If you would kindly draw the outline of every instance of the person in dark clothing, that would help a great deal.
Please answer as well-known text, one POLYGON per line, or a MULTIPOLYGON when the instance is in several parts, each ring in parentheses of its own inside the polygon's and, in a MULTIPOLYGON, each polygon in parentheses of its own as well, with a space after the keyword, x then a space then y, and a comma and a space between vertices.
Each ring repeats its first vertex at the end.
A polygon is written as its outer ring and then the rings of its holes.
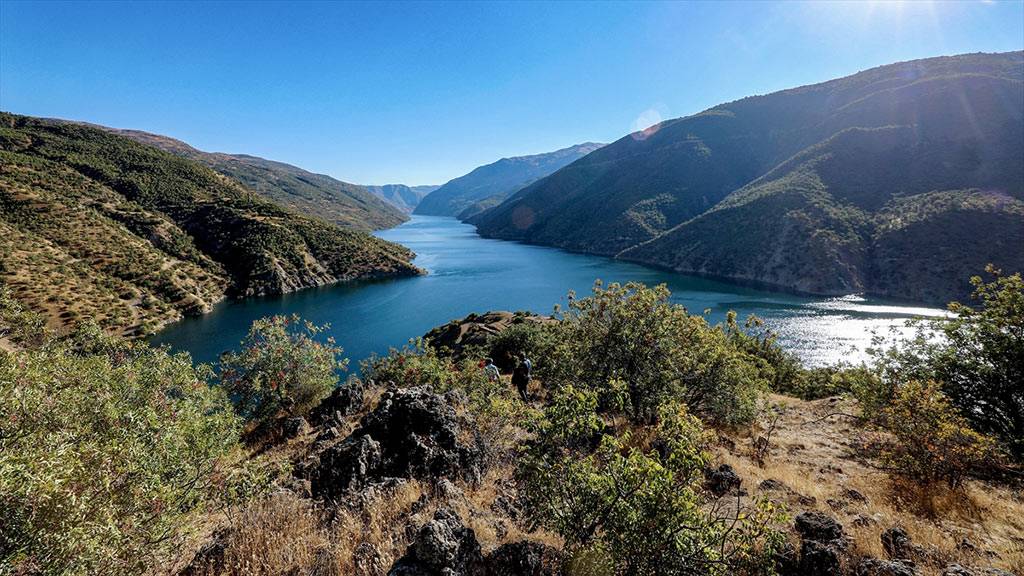
POLYGON ((530 379, 529 368, 526 362, 522 361, 519 361, 513 371, 511 380, 513 385, 514 384, 522 400, 525 402, 529 402, 528 386, 530 379))

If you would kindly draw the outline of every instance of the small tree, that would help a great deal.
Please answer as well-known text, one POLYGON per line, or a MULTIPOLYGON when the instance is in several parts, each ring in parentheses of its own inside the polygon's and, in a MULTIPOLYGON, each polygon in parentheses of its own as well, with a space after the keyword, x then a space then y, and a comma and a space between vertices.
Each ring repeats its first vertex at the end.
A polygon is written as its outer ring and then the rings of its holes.
POLYGON ((893 472, 926 486, 941 482, 952 488, 958 488, 970 472, 982 464, 993 460, 996 455, 993 441, 970 428, 966 420, 959 415, 941 392, 937 383, 913 381, 898 387, 891 402, 882 412, 882 422, 893 435, 894 441, 882 450, 882 460, 893 472))
POLYGON ((339 380, 337 371, 347 367, 347 359, 338 359, 343 350, 334 344, 333 337, 319 342, 316 337, 328 326, 318 326, 293 315, 264 318, 254 322, 239 352, 228 352, 221 357, 220 377, 223 385, 235 399, 238 412, 248 419, 264 422, 283 412, 290 415, 306 413, 331 392, 339 380))
POLYGON ((952 316, 921 323, 918 336, 901 348, 893 348, 880 354, 879 365, 892 390, 892 384, 909 380, 938 381, 949 400, 976 430, 998 437, 1017 460, 1024 459, 1024 281, 1019 273, 1007 277, 989 265, 987 270, 995 280, 985 283, 979 276, 971 279, 975 289, 972 297, 980 306, 973 307, 955 302, 949 305, 952 316))
POLYGON ((650 422, 656 417, 659 406, 672 399, 682 398, 693 413, 727 424, 747 422, 753 418, 757 397, 768 386, 755 357, 737 347, 724 328, 709 326, 703 317, 688 314, 684 307, 670 302, 670 291, 663 285, 650 288, 638 283, 603 286, 597 282, 590 297, 579 299, 570 296, 569 306, 557 328, 553 357, 544 376, 555 386, 573 385, 598 391, 601 408, 607 410, 616 405, 619 389, 613 383, 624 384, 627 395, 624 409, 635 422, 650 422))

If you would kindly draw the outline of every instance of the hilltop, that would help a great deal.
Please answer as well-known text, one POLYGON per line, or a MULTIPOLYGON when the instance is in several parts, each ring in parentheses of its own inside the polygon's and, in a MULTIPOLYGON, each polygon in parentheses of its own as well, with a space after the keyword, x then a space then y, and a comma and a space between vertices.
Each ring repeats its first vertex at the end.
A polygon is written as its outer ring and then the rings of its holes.
POLYGON ((288 207, 300 213, 322 219, 348 229, 370 231, 393 227, 408 219, 402 210, 379 197, 365 187, 341 181, 325 175, 313 173, 292 165, 249 155, 204 152, 173 138, 141 131, 98 127, 197 162, 241 183, 247 188, 282 206, 288 207))
POLYGON ((202 313, 227 295, 240 297, 275 294, 352 279, 416 274, 411 251, 362 232, 343 229, 272 203, 235 180, 197 162, 95 127, 3 113, 0 117, 0 278, 18 300, 44 315, 51 326, 69 328, 90 319, 111 331, 143 335, 182 315, 202 313))
POLYGON ((860 292, 935 303, 967 295, 970 274, 990 262, 1010 272, 1024 269, 1024 152, 1024 52, 932 58, 888 65, 827 82, 730 102, 688 117, 669 120, 623 138, 522 189, 504 203, 472 219, 482 236, 518 240, 638 261, 679 271, 815 294, 834 295, 860 292))
POLYGON ((426 196, 414 210, 414 214, 448 216, 456 216, 464 220, 485 209, 498 204, 514 192, 536 180, 548 175, 604 145, 588 142, 547 153, 501 159, 493 163, 478 167, 467 174, 451 180, 426 196))

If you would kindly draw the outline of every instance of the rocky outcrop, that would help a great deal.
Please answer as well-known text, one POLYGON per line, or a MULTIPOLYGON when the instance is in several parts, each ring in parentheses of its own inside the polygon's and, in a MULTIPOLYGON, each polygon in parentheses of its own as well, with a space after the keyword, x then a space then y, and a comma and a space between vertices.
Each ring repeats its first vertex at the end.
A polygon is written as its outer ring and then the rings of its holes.
MULTIPOLYGON (((437 350, 446 350, 456 358, 462 358, 467 349, 487 346, 488 340, 511 326, 528 322, 539 323, 555 322, 554 318, 523 312, 491 311, 480 315, 472 314, 433 329, 423 336, 424 340, 437 350)), ((504 359, 495 357, 496 362, 500 365, 504 359)))
POLYGON ((920 572, 912 561, 906 560, 883 560, 875 558, 868 558, 859 563, 854 573, 857 576, 918 576, 920 572))
POLYGON ((716 469, 709 469, 705 471, 705 487, 718 498, 739 488, 742 481, 740 477, 733 471, 732 467, 727 464, 722 464, 716 469))
POLYGON ((841 573, 842 557, 846 550, 848 544, 842 528, 833 518, 823 513, 815 511, 800 513, 795 520, 795 527, 801 538, 800 556, 796 573, 801 576, 814 576, 841 573))
POLYGON ((362 419, 358 428, 346 439, 327 448, 320 456, 319 464, 312 473, 311 486, 314 497, 338 497, 352 488, 392 477, 436 480, 442 478, 478 479, 481 473, 482 460, 479 448, 464 441, 451 397, 433 393, 429 386, 405 389, 392 388, 384 393, 375 409, 362 419))
POLYGON ((363 407, 364 399, 364 389, 362 384, 354 379, 342 386, 338 387, 313 410, 310 415, 311 422, 316 426, 333 425, 341 424, 346 416, 354 415, 363 407))
POLYGON ((448 508, 440 508, 435 512, 434 517, 421 528, 415 540, 406 553, 388 572, 388 576, 431 576, 444 574, 446 576, 483 576, 485 572, 484 560, 479 543, 472 529, 464 526, 457 514, 448 508))
POLYGON ((541 543, 525 540, 502 545, 486 557, 482 554, 480 545, 473 530, 465 526, 460 517, 450 508, 442 507, 437 510, 432 519, 422 527, 402 558, 397 561, 388 573, 388 576, 551 576, 561 573, 562 556, 558 551, 541 543))

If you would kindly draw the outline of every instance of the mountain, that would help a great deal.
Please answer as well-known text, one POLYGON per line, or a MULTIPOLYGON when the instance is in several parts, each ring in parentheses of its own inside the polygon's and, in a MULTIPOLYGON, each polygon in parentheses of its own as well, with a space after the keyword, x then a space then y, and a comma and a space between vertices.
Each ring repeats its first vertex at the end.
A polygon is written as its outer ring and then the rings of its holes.
POLYGON ((448 182, 426 196, 414 210, 414 214, 449 216, 458 216, 466 209, 481 201, 487 206, 496 204, 521 188, 540 178, 548 175, 599 148, 604 145, 588 142, 548 153, 501 159, 495 162, 475 169, 469 173, 448 182))
POLYGON ((401 184, 388 184, 386 185, 364 185, 363 187, 371 193, 399 209, 404 213, 411 213, 425 196, 438 189, 441 185, 429 185, 409 186, 401 184))
POLYGON ((405 212, 361 186, 337 180, 325 175, 312 173, 292 165, 248 155, 204 152, 176 139, 140 131, 99 127, 115 133, 203 164, 241 183, 249 189, 280 205, 289 207, 303 214, 316 217, 349 229, 369 231, 393 227, 406 220, 405 212))
POLYGON ((244 296, 275 294, 351 279, 416 274, 410 250, 359 231, 347 230, 274 204, 237 181, 194 161, 93 126, 0 113, 0 281, 17 300, 45 314, 51 325, 69 327, 89 317, 112 331, 141 335, 183 315, 202 312, 227 295, 244 296))
POLYGON ((627 259, 680 271, 815 294, 832 295, 859 292, 935 303, 966 296, 970 289, 967 279, 991 262, 1009 272, 1024 270, 1024 69, 1024 52, 931 58, 883 66, 829 82, 739 100, 687 117, 670 120, 627 136, 522 189, 504 203, 472 219, 483 236, 518 240, 627 259))

